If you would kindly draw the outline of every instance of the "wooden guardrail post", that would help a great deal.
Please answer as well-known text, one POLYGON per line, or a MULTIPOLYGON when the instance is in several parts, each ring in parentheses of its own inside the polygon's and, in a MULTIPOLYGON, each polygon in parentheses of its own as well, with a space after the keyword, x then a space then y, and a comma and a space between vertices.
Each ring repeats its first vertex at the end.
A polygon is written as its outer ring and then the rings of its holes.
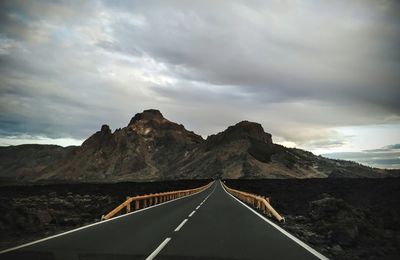
POLYGON ((128 200, 130 200, 130 197, 126 197, 126 200, 130 202, 127 203, 126 208, 126 213, 129 213, 131 210, 131 202, 128 200))

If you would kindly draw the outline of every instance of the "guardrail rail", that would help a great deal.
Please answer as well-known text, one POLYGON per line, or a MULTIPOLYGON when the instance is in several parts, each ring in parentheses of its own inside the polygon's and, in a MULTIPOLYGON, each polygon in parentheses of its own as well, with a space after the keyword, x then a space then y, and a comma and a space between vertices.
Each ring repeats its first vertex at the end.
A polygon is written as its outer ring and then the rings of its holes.
POLYGON ((166 202, 170 200, 176 199, 181 197, 188 196, 192 194, 200 192, 206 189, 214 183, 212 181, 208 184, 197 188, 182 190, 166 192, 151 194, 141 195, 132 197, 128 197, 125 201, 118 206, 107 214, 102 216, 100 220, 106 220, 112 218, 119 213, 125 208, 126 209, 125 213, 130 213, 128 212, 134 211, 154 205, 166 202), (130 204, 134 203, 134 205, 130 204))
POLYGON ((227 191, 242 201, 261 211, 265 214, 274 216, 279 222, 285 222, 285 218, 280 215, 270 204, 270 199, 267 197, 261 196, 254 194, 230 188, 226 185, 223 183, 224 186, 227 191))

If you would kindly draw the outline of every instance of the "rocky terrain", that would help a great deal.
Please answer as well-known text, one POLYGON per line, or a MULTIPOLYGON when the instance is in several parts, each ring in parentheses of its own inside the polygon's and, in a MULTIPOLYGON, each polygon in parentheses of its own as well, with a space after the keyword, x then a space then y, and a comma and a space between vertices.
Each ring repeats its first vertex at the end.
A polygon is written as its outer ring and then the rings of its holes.
POLYGON ((327 159, 299 149, 291 149, 273 143, 271 134, 265 132, 261 125, 253 122, 243 121, 229 127, 223 132, 210 136, 205 140, 200 136, 188 130, 183 126, 165 119, 159 110, 145 110, 132 118, 127 126, 112 132, 108 125, 103 125, 100 130, 87 139, 80 147, 30 146, 4 147, 0 150, 5 156, 0 159, 0 178, 7 181, 46 182, 100 182, 143 181, 210 178, 214 177, 255 179, 260 178, 323 178, 330 177, 337 178, 362 177, 375 178, 393 176, 399 172, 371 168, 352 162, 327 159))
POLYGON ((199 187, 209 182, 209 180, 198 180, 194 181, 176 181, 141 183, 88 184, 69 184, 35 185, 3 186, 0 190, 0 230, 0 250, 12 247, 68 230, 99 221, 102 215, 107 213, 124 201, 128 195, 132 196, 167 191, 199 187))
POLYGON ((286 223, 281 225, 287 230, 316 249, 323 254, 332 259, 400 259, 400 178, 370 179, 329 179, 313 179, 301 180, 297 179, 275 180, 227 180, 225 184, 234 188, 270 197, 272 206, 286 218, 286 223))

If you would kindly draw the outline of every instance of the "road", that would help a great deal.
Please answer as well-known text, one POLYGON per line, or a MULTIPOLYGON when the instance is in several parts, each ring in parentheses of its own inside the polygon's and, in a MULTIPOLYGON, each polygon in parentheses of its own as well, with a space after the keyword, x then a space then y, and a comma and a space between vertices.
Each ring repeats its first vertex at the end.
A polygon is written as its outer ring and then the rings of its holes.
POLYGON ((172 259, 314 259, 327 259, 300 241, 296 241, 277 227, 226 192, 218 180, 211 187, 197 194, 187 197, 178 199, 119 217, 87 226, 56 236, 37 241, 0 254, 0 259, 82 260, 101 259, 172 259))

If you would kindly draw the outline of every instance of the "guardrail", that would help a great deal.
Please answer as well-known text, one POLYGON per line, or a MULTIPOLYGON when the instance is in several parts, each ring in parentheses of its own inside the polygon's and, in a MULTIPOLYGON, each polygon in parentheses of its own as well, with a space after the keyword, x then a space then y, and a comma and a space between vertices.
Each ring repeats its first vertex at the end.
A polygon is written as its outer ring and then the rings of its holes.
POLYGON ((270 201, 268 197, 261 196, 249 193, 234 189, 230 188, 223 183, 224 186, 226 190, 239 199, 244 202, 260 210, 265 214, 272 215, 280 222, 285 222, 285 218, 280 215, 270 204, 270 201))
POLYGON ((204 190, 211 186, 213 182, 211 182, 208 184, 197 188, 191 189, 174 191, 158 193, 153 194, 141 195, 133 197, 129 197, 121 204, 107 214, 102 216, 100 220, 105 220, 109 219, 113 217, 119 213, 125 208, 127 214, 133 210, 135 211, 144 208, 171 200, 190 195, 204 190), (130 205, 134 203, 133 207, 130 205))

